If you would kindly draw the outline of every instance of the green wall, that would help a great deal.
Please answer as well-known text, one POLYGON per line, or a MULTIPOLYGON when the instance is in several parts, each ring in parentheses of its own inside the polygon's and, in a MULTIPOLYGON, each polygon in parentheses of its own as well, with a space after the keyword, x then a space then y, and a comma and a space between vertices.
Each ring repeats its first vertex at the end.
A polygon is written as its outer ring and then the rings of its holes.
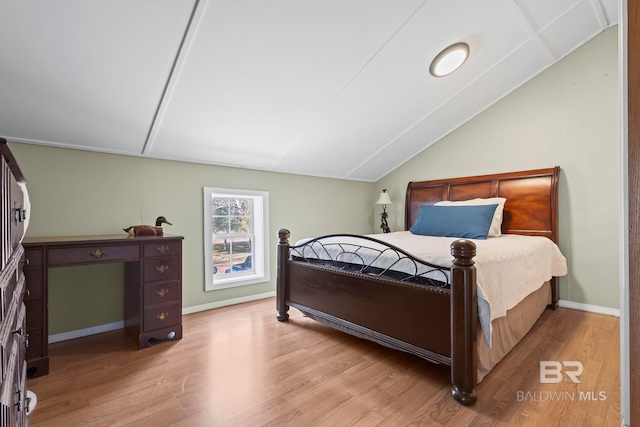
POLYGON ((559 246, 568 260, 569 274, 560 279, 560 299, 612 308, 619 308, 619 260, 621 201, 618 78, 618 51, 617 26, 606 31, 436 143, 376 183, 376 193, 386 188, 397 202, 389 210, 392 230, 402 230, 404 217, 404 195, 409 181, 476 175, 560 166, 561 174, 559 189, 559 246))
MULTIPOLYGON (((272 292, 275 288, 277 230, 287 227, 292 233, 291 240, 335 232, 369 233, 373 226, 373 184, 259 171, 45 147, 34 145, 12 143, 11 148, 26 178, 32 205, 32 212, 27 236, 46 236, 124 234, 122 228, 136 224, 152 224, 159 215, 167 217, 174 225, 165 227, 165 233, 184 236, 183 251, 183 307, 187 309, 231 299, 272 292), (270 201, 270 239, 271 282, 208 292, 204 292, 203 217, 203 190, 205 186, 269 191, 270 201)), ((123 317, 123 265, 107 265, 50 269, 49 304, 50 335, 120 321, 123 317)))

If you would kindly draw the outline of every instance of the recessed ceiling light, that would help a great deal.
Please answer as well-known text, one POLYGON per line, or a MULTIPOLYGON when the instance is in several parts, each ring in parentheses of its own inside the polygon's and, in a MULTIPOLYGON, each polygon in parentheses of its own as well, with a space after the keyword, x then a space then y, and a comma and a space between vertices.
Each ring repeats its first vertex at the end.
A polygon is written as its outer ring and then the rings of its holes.
POLYGON ((452 45, 443 50, 435 57, 430 66, 430 73, 435 77, 443 77, 457 70, 467 59, 469 55, 469 45, 461 42, 452 45))

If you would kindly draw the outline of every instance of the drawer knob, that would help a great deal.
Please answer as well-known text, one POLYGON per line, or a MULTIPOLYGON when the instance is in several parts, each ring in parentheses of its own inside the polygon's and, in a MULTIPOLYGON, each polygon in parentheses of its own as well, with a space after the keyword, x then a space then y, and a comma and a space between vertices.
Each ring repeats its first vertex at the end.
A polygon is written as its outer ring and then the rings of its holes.
POLYGON ((26 211, 23 206, 17 207, 17 202, 14 202, 14 221, 16 225, 20 222, 24 222, 26 219, 26 211))
POLYGON ((17 395, 17 400, 14 404, 15 408, 16 406, 16 411, 19 412, 22 410, 21 405, 22 401, 21 403, 22 390, 18 390, 15 392, 17 395))
POLYGON ((158 290, 156 293, 157 296, 162 297, 163 297, 169 293, 169 289, 163 289, 165 288, 158 290))
POLYGON ((19 334, 22 339, 23 344, 25 347, 26 349, 29 345, 29 334, 24 332, 22 328, 20 328, 11 332, 14 334, 19 334))
POLYGON ((159 265, 161 266, 157 266, 156 269, 160 274, 163 274, 169 270, 169 266, 167 265, 159 265))
POLYGON ((163 254, 166 252, 168 252, 170 248, 168 246, 162 245, 156 247, 157 251, 163 254))
POLYGON ((161 313, 156 315, 156 316, 158 320, 162 320, 166 319, 169 315, 168 311, 167 313, 163 312, 161 313))
POLYGON ((105 253, 99 249, 97 249, 90 252, 90 255, 96 258, 100 258, 105 255, 107 254, 105 253))

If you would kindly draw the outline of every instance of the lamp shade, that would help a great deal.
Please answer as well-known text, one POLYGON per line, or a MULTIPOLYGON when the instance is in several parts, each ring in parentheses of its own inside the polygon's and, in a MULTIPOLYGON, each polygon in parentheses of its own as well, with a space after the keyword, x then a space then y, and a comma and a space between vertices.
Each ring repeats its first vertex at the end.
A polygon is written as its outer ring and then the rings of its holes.
POLYGON ((375 203, 378 205, 388 205, 393 204, 391 200, 390 199, 389 195, 386 191, 386 189, 384 189, 382 193, 381 193, 377 202, 375 203))

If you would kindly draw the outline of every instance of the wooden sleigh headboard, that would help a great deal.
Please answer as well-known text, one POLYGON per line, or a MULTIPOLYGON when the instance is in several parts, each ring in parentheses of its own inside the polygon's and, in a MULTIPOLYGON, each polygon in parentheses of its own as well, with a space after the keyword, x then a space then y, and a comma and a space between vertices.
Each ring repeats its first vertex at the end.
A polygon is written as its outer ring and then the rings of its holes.
POLYGON ((405 229, 408 230, 416 220, 420 206, 446 200, 456 201, 477 198, 500 197, 506 198, 502 227, 502 233, 540 236, 545 236, 558 244, 557 202, 560 167, 553 168, 460 178, 414 182, 410 182, 407 187, 405 213, 405 229))

